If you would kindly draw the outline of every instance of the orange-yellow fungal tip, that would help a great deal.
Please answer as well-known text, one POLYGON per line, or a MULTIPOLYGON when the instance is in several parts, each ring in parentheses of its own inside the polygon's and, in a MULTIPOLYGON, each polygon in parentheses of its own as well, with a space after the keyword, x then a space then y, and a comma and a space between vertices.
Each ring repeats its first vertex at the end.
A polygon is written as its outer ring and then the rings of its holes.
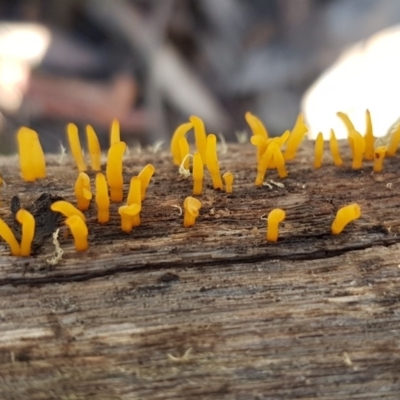
POLYGON ((189 120, 193 125, 194 129, 195 143, 197 151, 200 153, 202 160, 203 163, 207 162, 206 161, 206 142, 207 136, 204 123, 202 119, 196 116, 191 116, 189 120))
POLYGON ((232 173, 231 172, 227 172, 223 174, 223 178, 225 183, 225 192, 228 193, 232 193, 233 191, 233 185, 234 177, 232 173))
POLYGON ((74 186, 74 190, 77 202, 77 208, 82 211, 85 211, 89 208, 91 199, 92 199, 92 194, 90 184, 90 179, 88 175, 84 172, 80 172, 74 186))
POLYGON ((216 137, 214 134, 209 134, 207 137, 206 161, 207 168, 211 176, 213 184, 213 189, 223 189, 223 185, 220 172, 218 158, 217 156, 216 137))
POLYGON ((342 166, 343 164, 343 162, 340 156, 339 148, 338 143, 334 132, 331 128, 330 135, 330 149, 333 159, 335 167, 336 166, 342 166))
POLYGON ((10 247, 12 257, 13 256, 17 256, 21 255, 21 250, 20 245, 16 239, 14 234, 8 225, 1 219, 0 220, 0 236, 10 247))
POLYGON ((365 145, 365 149, 364 156, 366 160, 373 160, 374 158, 374 145, 375 139, 373 133, 373 129, 371 117, 370 112, 369 110, 366 110, 366 130, 364 136, 365 145))
POLYGON ((189 169, 189 159, 188 154, 190 154, 190 147, 188 142, 185 136, 184 136, 179 139, 179 148, 181 156, 181 160, 183 161, 184 159, 183 165, 185 169, 189 169))
POLYGON ((120 213, 121 219, 121 230, 127 233, 131 232, 134 225, 134 218, 138 215, 140 214, 141 209, 141 205, 139 204, 133 204, 131 205, 124 205, 119 207, 118 210, 119 215, 120 213))
POLYGON ((118 142, 120 142, 120 125, 118 120, 117 119, 113 119, 110 129, 110 147, 114 144, 118 142))
MULTIPOLYGON (((141 207, 142 196, 141 187, 141 178, 138 176, 136 176, 131 178, 130 182, 130 186, 127 199, 127 204, 128 206, 135 205, 135 204, 140 206, 141 207)), ((132 224, 133 227, 138 226, 141 224, 140 212, 131 218, 133 219, 132 224)))
POLYGON ((121 141, 116 143, 115 143, 109 148, 107 161, 106 172, 106 176, 107 180, 110 190, 110 197, 112 202, 121 202, 123 199, 123 176, 122 172, 123 158, 124 153, 126 149, 126 143, 121 141))
POLYGON ((20 256, 30 256, 31 252, 31 245, 34 237, 35 231, 35 219, 31 213, 24 209, 19 209, 16 215, 17 220, 22 226, 22 232, 20 248, 20 256))
POLYGON ((317 169, 321 167, 322 165, 323 154, 324 146, 324 140, 322 132, 320 132, 317 137, 315 141, 315 151, 314 168, 317 169))
POLYGON ((331 233, 334 235, 340 234, 348 223, 356 219, 360 218, 361 214, 361 207, 356 203, 354 203, 343 207, 339 209, 333 222, 331 228, 331 233))
POLYGON ((274 209, 268 214, 267 221, 267 229, 266 240, 270 242, 276 242, 278 241, 279 231, 279 224, 285 219, 286 215, 285 211, 281 209, 274 209))
POLYGON ((184 206, 183 204, 184 212, 184 220, 183 224, 185 228, 189 227, 194 225, 197 217, 198 217, 199 213, 199 211, 202 205, 200 201, 194 197, 188 196, 184 201, 184 206))
POLYGON ((395 156, 396 153, 400 142, 400 124, 398 124, 395 129, 391 136, 391 138, 387 149, 386 156, 391 157, 395 156))
POLYGON ((353 150, 352 149, 353 156, 352 165, 352 169, 361 169, 363 161, 365 149, 365 141, 363 136, 358 132, 354 130, 350 132, 349 133, 349 140, 351 141, 353 150))
POLYGON ((87 170, 87 168, 84 160, 81 146, 78 131, 78 127, 72 123, 67 124, 67 135, 70 148, 72 154, 78 168, 79 172, 83 172, 87 170))
POLYGON ((139 175, 138 175, 141 181, 141 198, 142 202, 144 200, 146 196, 146 192, 151 179, 154 174, 155 170, 154 166, 152 164, 148 164, 140 171, 139 175))
POLYGON ((80 217, 83 221, 87 221, 83 213, 70 203, 66 201, 62 200, 61 200, 53 203, 52 202, 51 209, 52 211, 61 213, 63 215, 68 218, 75 215, 80 217))
POLYGON ((181 154, 179 142, 179 139, 186 136, 187 132, 193 128, 193 125, 190 121, 189 123, 185 123, 178 126, 175 131, 172 137, 170 147, 171 153, 173 158, 173 162, 174 164, 179 166, 183 160, 183 156, 181 154))
POLYGON ((380 146, 375 149, 374 156, 373 171, 376 172, 381 172, 383 169, 383 164, 386 152, 387 152, 387 147, 385 146, 380 146))
POLYGON ((300 144, 308 130, 308 129, 304 122, 304 116, 300 113, 297 118, 291 133, 286 142, 286 149, 284 155, 285 160, 291 160, 295 158, 298 148, 300 144))
POLYGON ((39 178, 43 178, 46 177, 46 165, 44 153, 40 143, 38 135, 35 131, 25 127, 21 127, 18 132, 17 136, 19 151, 19 157, 21 173, 23 179, 28 182, 32 182, 39 178))
POLYGON ((193 169, 192 173, 193 179, 193 195, 201 195, 203 186, 204 171, 204 167, 202 159, 200 152, 195 152, 195 153, 193 157, 193 169))
POLYGON ((88 146, 88 150, 91 162, 91 169, 94 171, 100 171, 101 169, 101 150, 98 138, 96 133, 91 125, 87 125, 86 128, 87 142, 88 146))
POLYGON ((77 215, 72 215, 66 219, 65 223, 69 228, 73 236, 75 245, 75 249, 78 251, 83 251, 87 250, 89 245, 88 242, 88 229, 86 224, 84 220, 77 215))
POLYGON ((96 191, 95 199, 97 206, 97 219, 99 223, 106 223, 109 221, 110 213, 110 200, 108 192, 108 187, 107 182, 105 176, 101 173, 97 173, 95 181, 96 191))

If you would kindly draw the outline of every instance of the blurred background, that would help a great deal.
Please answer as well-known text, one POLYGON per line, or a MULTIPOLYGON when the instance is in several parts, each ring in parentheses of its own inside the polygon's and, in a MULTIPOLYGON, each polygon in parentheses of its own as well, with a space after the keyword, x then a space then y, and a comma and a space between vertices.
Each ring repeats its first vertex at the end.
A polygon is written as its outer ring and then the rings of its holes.
POLYGON ((291 128, 300 109, 304 93, 323 71, 330 67, 348 46, 400 21, 400 1, 394 0, 128 0, 0 0, 0 152, 9 153, 15 150, 14 134, 19 125, 27 125, 39 131, 45 152, 60 152, 60 143, 65 143, 65 125, 69 122, 78 123, 84 140, 84 126, 92 123, 106 148, 110 123, 113 118, 120 119, 122 139, 130 143, 152 144, 157 140, 168 140, 176 126, 194 114, 204 118, 208 132, 222 132, 227 140, 236 140, 236 134, 247 129, 243 115, 248 110, 261 117, 273 135, 291 128))

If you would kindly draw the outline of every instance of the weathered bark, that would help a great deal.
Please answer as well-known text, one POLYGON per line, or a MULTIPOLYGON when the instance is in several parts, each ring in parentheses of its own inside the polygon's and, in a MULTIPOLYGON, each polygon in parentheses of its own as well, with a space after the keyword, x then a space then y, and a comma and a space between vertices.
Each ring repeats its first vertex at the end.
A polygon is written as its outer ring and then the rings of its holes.
MULTIPOLYGON (((312 147, 307 144, 293 163, 289 164, 289 177, 283 181, 284 187, 254 187, 255 165, 254 149, 249 146, 230 145, 228 154, 221 156, 221 170, 235 173, 234 193, 230 195, 211 189, 209 180, 201 199, 203 207, 195 227, 184 229, 177 207, 191 191, 191 180, 180 178, 166 153, 130 155, 125 163, 125 183, 149 161, 155 165, 156 173, 143 205, 142 224, 129 235, 120 232, 117 205, 112 206, 112 222, 103 226, 97 224, 95 206, 87 212, 91 246, 86 253, 75 253, 71 237, 60 234, 61 246, 65 252, 62 261, 52 268, 45 263, 55 249, 50 236, 35 256, 28 258, 9 257, 7 246, 0 245, 0 399, 265 399, 324 398, 328 399, 373 398, 397 399, 400 395, 399 369, 400 365, 400 292, 399 185, 398 158, 386 160, 384 173, 372 174, 370 164, 359 171, 333 167, 329 160, 319 171, 312 168, 312 147), (362 218, 348 226, 340 236, 330 236, 330 226, 338 207, 357 201, 362 209, 362 218), (274 207, 286 209, 287 218, 277 244, 265 242, 266 222, 260 218, 274 207)), ((1 217, 11 223, 10 198, 18 194, 23 206, 28 206, 43 192, 73 200, 74 168, 59 165, 55 156, 49 164, 48 178, 33 184, 22 183, 14 161, 2 159, 2 173, 7 185, 1 192, 1 217)), ((274 171, 266 177, 279 181, 274 171)))

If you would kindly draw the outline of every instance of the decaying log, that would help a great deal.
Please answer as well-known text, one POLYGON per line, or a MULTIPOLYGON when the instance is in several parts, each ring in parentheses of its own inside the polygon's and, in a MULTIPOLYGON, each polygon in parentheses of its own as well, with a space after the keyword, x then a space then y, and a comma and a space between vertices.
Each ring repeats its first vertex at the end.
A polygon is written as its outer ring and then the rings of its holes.
MULTIPOLYGON (((113 204, 111 222, 103 226, 97 224, 94 205, 87 213, 91 246, 85 253, 76 253, 71 239, 61 225, 59 238, 64 255, 56 266, 46 264, 55 249, 49 235, 34 256, 27 258, 10 257, 7 246, 0 244, 0 399, 252 399, 372 399, 398 399, 400 392, 399 370, 400 366, 400 215, 400 158, 387 159, 383 173, 373 174, 369 164, 360 171, 334 167, 328 159, 319 171, 312 168, 312 145, 306 144, 295 161, 289 164, 289 177, 281 182, 272 171, 267 176, 271 186, 255 187, 255 155, 250 145, 229 145, 227 154, 221 156, 221 170, 231 170, 236 177, 233 194, 212 190, 209 180, 201 199, 203 206, 195 227, 184 229, 178 207, 191 192, 191 179, 180 178, 167 153, 131 152, 125 162, 125 191, 131 177, 150 161, 156 166, 156 172, 143 205, 142 224, 129 235, 120 232, 117 205, 113 204), (362 218, 348 226, 342 234, 334 237, 330 235, 330 226, 338 207, 357 201, 362 209, 362 218), (274 244, 265 242, 266 222, 261 217, 275 207, 285 208, 287 216, 279 241, 274 244)), ((11 198, 18 194, 22 206, 29 207, 43 192, 73 201, 73 183, 77 173, 72 165, 60 165, 55 155, 48 160, 48 178, 30 185, 20 180, 16 160, 2 158, 0 167, 7 186, 1 189, 1 217, 12 225, 11 198)))

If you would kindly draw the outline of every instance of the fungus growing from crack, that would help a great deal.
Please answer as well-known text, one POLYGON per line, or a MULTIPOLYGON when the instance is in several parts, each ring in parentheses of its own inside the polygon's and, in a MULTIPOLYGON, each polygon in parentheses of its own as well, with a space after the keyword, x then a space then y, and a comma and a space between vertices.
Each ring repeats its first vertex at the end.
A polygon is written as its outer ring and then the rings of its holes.
POLYGON ((204 168, 202 158, 200 152, 195 152, 193 159, 193 195, 201 195, 202 193, 203 184, 204 172, 204 168))
POLYGON ((381 172, 383 169, 383 164, 386 152, 387 152, 387 147, 385 146, 380 146, 375 149, 374 156, 373 171, 376 172, 381 172))
POLYGON ((92 194, 90 184, 90 179, 88 175, 84 172, 80 172, 74 186, 74 190, 77 202, 77 208, 81 211, 85 211, 89 208, 91 199, 92 199, 92 194))
POLYGON ((69 217, 76 215, 80 217, 83 221, 87 221, 83 213, 69 202, 63 200, 59 200, 51 204, 51 207, 50 207, 52 211, 61 213, 63 215, 68 218, 69 217))
POLYGON ((266 240, 270 242, 277 242, 279 235, 279 224, 285 219, 286 215, 285 211, 277 208, 278 209, 274 209, 268 214, 267 221, 267 229, 266 240))
POLYGON ((106 176, 107 180, 110 190, 110 198, 112 202, 121 202, 123 199, 123 176, 122 172, 123 160, 123 156, 126 149, 126 143, 121 141, 113 144, 110 148, 108 152, 106 171, 106 176))
POLYGON ((340 155, 338 143, 334 132, 333 129, 331 129, 330 134, 330 149, 333 159, 334 165, 337 166, 342 166, 343 164, 343 162, 340 155))
POLYGON ((99 223, 106 223, 109 221, 110 213, 110 200, 108 191, 108 187, 107 183, 106 178, 103 173, 97 173, 96 176, 95 183, 96 189, 95 200, 97 207, 97 219, 99 223))
POLYGON ((193 197, 189 196, 185 198, 183 206, 184 212, 184 220, 183 224, 185 228, 193 226, 199 214, 199 211, 202 205, 200 201, 193 197))
POLYGON ((72 123, 67 124, 67 135, 70 148, 73 157, 76 163, 79 172, 83 172, 87 170, 86 164, 84 160, 78 132, 78 127, 72 123))
POLYGON ((16 215, 16 219, 22 226, 22 231, 20 247, 20 256, 30 256, 31 252, 31 247, 35 232, 35 219, 31 213, 24 209, 19 209, 16 215))
POLYGON ((212 181, 214 189, 223 189, 223 185, 221 177, 218 159, 217 153, 216 142, 216 136, 213 134, 209 134, 207 137, 206 161, 207 168, 211 176, 212 181))
POLYGON ((138 175, 141 181, 141 198, 142 202, 145 199, 148 186, 155 171, 155 169, 153 165, 152 164, 148 164, 140 171, 139 175, 138 175))
POLYGON ((66 219, 65 223, 69 228, 72 234, 74 239, 75 249, 78 251, 86 251, 89 245, 88 242, 88 229, 86 224, 84 220, 77 215, 72 215, 66 219))
POLYGON ((87 142, 88 146, 88 150, 91 162, 91 169, 94 171, 100 171, 101 169, 101 150, 98 138, 96 133, 91 125, 87 125, 86 128, 87 142))
POLYGON ((343 207, 339 209, 333 222, 331 228, 331 232, 333 235, 337 235, 341 233, 346 226, 352 221, 360 218, 361 214, 361 207, 356 203, 354 203, 343 207))
POLYGON ((315 151, 314 168, 317 169, 321 167, 322 165, 323 154, 324 146, 324 140, 322 132, 320 132, 317 137, 315 141, 315 151))
POLYGON ((20 245, 15 237, 15 236, 10 227, 1 219, 0 220, 0 236, 10 247, 12 257, 13 256, 20 256, 21 254, 21 250, 20 245))
POLYGON ((227 172, 223 174, 223 179, 225 183, 225 192, 228 193, 232 193, 233 191, 233 185, 234 177, 232 173, 231 172, 227 172))

